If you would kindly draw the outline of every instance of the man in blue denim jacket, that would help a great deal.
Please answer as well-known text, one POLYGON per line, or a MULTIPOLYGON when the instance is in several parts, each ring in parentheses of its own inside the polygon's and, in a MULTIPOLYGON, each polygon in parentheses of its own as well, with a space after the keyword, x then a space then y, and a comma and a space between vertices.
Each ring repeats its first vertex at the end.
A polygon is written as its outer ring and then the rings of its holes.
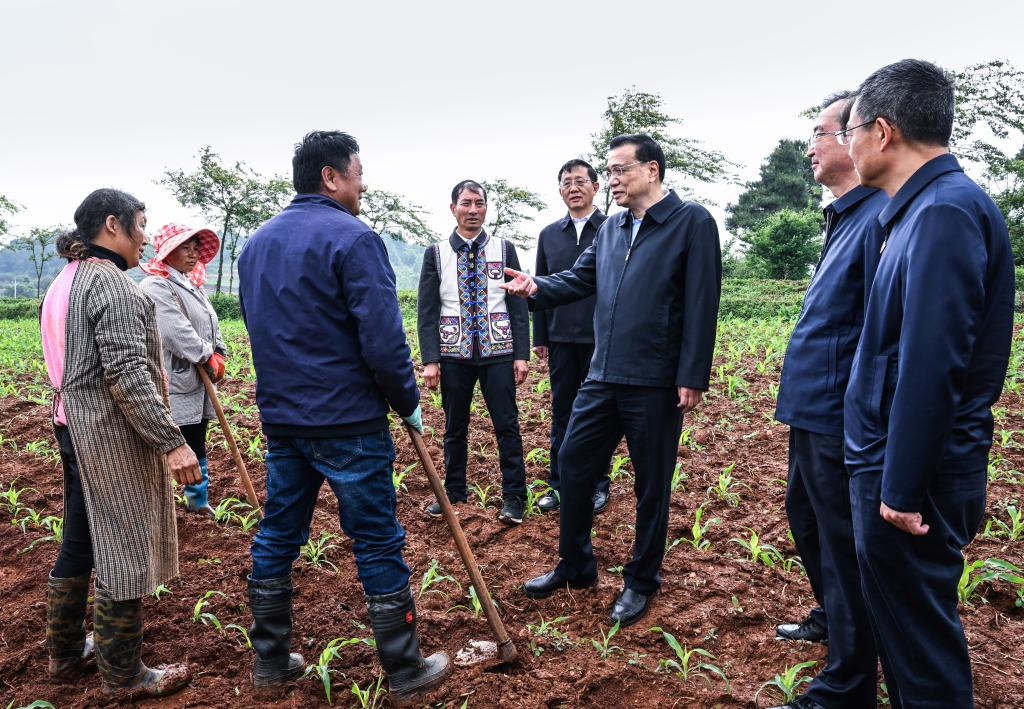
POLYGON ((861 339, 854 360, 844 408, 846 463, 851 476, 852 516, 863 589, 893 707, 973 707, 971 665, 957 606, 957 587, 963 568, 962 548, 974 538, 984 514, 988 459, 993 429, 992 405, 1000 396, 1010 351, 1014 289, 1013 260, 1005 220, 989 196, 966 175, 948 149, 954 117, 954 87, 942 69, 921 60, 904 60, 878 70, 862 83, 843 134, 863 185, 881 187, 892 198, 878 219, 888 233, 869 297, 861 339))
POLYGON ((418 390, 397 300, 395 278, 381 237, 356 218, 364 188, 357 142, 345 133, 313 131, 296 148, 292 166, 296 196, 290 205, 253 234, 239 260, 240 298, 257 376, 256 397, 267 442, 265 515, 253 542, 249 594, 254 623, 249 635, 257 655, 253 676, 256 687, 275 687, 301 674, 305 667, 301 655, 289 652, 292 596, 291 567, 307 540, 318 493, 325 479, 337 497, 341 529, 350 537, 381 662, 395 699, 407 701, 440 682, 451 670, 444 652, 423 658, 419 651, 414 602, 408 585, 409 570, 402 556, 405 534, 396 517, 392 470, 395 454, 387 417, 389 407, 422 432, 418 390))

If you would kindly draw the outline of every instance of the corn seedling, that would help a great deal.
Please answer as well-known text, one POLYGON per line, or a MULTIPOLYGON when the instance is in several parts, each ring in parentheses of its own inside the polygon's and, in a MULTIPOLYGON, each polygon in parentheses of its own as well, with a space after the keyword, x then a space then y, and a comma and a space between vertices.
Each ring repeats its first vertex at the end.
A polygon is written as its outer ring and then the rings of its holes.
POLYGON ((700 550, 704 550, 710 547, 711 543, 705 537, 707 531, 712 525, 720 522, 720 518, 716 517, 710 519, 702 523, 702 519, 705 509, 701 506, 695 509, 694 516, 694 522, 691 528, 689 537, 684 536, 679 539, 688 543, 695 549, 700 550))
POLYGON ((716 660, 715 655, 702 648, 690 648, 681 644, 672 634, 657 626, 650 628, 650 632, 659 633, 674 652, 676 657, 659 659, 657 671, 673 673, 681 682, 688 682, 691 676, 703 678, 710 686, 711 681, 707 673, 716 675, 725 681, 727 692, 729 685, 728 677, 718 666, 705 661, 705 659, 716 660))
POLYGON ((237 498, 229 497, 221 500, 214 508, 214 522, 228 524, 237 514, 237 510, 251 507, 237 498))
POLYGON ((962 602, 973 607, 975 601, 986 602, 979 589, 982 584, 1001 581, 1013 584, 1019 598, 1021 590, 1024 590, 1024 572, 1017 566, 1007 561, 996 558, 981 559, 968 563, 965 557, 963 570, 958 585, 958 598, 962 602))
POLYGON ((404 492, 409 492, 405 484, 404 485, 404 480, 416 466, 416 462, 404 468, 401 472, 392 471, 392 480, 396 495, 400 490, 404 492))
POLYGON ((815 666, 816 661, 805 661, 785 668, 782 673, 776 674, 774 678, 762 684, 753 698, 756 705, 757 699, 764 689, 772 688, 780 695, 779 700, 783 703, 791 702, 797 694, 801 684, 809 683, 813 676, 807 675, 800 676, 802 672, 815 666))
POLYGON ((377 707, 381 707, 387 694, 387 690, 382 688, 384 677, 383 672, 379 672, 375 683, 371 680, 365 689, 361 689, 357 683, 353 682, 351 689, 357 700, 360 709, 377 709, 377 707))
POLYGON ((38 439, 25 444, 24 450, 44 459, 55 462, 60 460, 60 455, 58 450, 46 439, 38 439))
POLYGON ((547 391, 551 390, 551 384, 549 378, 542 378, 534 387, 534 391, 538 394, 542 394, 547 391))
POLYGON ((601 640, 591 639, 590 641, 592 645, 602 659, 606 659, 616 652, 623 654, 623 648, 610 644, 612 639, 617 634, 621 624, 617 621, 606 634, 603 629, 598 628, 601 635, 601 640))
POLYGON ((222 625, 217 616, 210 612, 205 610, 211 603, 210 599, 214 596, 226 597, 226 594, 217 590, 208 590, 196 603, 193 610, 192 622, 200 622, 205 625, 213 624, 218 630, 222 630, 222 625))
POLYGON ((235 630, 241 637, 243 642, 239 643, 242 647, 246 647, 252 649, 252 643, 247 629, 237 624, 232 623, 224 626, 223 631, 226 636, 228 630, 235 630))
POLYGON ((492 499, 491 492, 493 486, 490 484, 483 486, 477 483, 473 483, 468 486, 472 492, 477 498, 477 504, 486 509, 489 500, 492 499))
POLYGON ((26 492, 30 491, 39 493, 38 491, 31 487, 19 488, 15 487, 13 480, 8 488, 0 493, 0 500, 6 505, 8 513, 15 515, 24 506, 20 501, 20 497, 26 492))
POLYGON ((624 477, 629 472, 624 467, 630 460, 629 456, 615 455, 612 461, 609 476, 610 481, 615 482, 624 477))
MULTIPOLYGON (((562 631, 555 627, 569 617, 561 616, 547 621, 539 614, 539 624, 526 624, 531 633, 539 638, 548 638, 552 640, 552 645, 557 651, 561 652, 574 645, 570 638, 562 631)), ((530 639, 529 646, 534 656, 538 657, 543 653, 545 648, 534 639, 530 639)))
POLYGON ((525 458, 526 462, 533 463, 543 466, 547 466, 550 462, 550 455, 548 450, 539 447, 535 447, 528 452, 525 458))
POLYGON ((987 521, 983 535, 987 537, 1004 537, 1011 541, 1017 541, 1024 538, 1024 514, 1016 505, 1007 503, 1004 508, 1009 520, 1009 524, 996 517, 991 518, 987 521))
POLYGON ((17 707, 13 706, 16 704, 16 700, 12 700, 7 706, 6 709, 55 709, 54 705, 47 701, 43 700, 33 700, 30 704, 17 707))
POLYGON ((330 544, 331 540, 336 539, 337 535, 332 534, 326 531, 322 531, 320 537, 315 540, 311 539, 300 548, 300 556, 312 566, 319 568, 326 566, 330 567, 333 571, 338 571, 337 566, 327 558, 327 553, 331 550, 336 549, 338 545, 330 544))
POLYGON ((612 567, 609 567, 605 570, 609 573, 617 575, 621 575, 624 570, 624 565, 617 565, 612 567))
POLYGON ((443 408, 442 398, 442 394, 437 391, 431 391, 429 395, 431 403, 435 409, 439 410, 443 408))
POLYGON ((37 527, 42 525, 43 513, 26 506, 18 510, 12 518, 11 523, 21 528, 23 534, 27 534, 27 526, 30 524, 37 527), (22 516, 18 518, 19 513, 22 516))
POLYGON ((316 677, 322 684, 328 704, 332 704, 332 674, 342 674, 340 670, 331 668, 330 663, 339 656, 343 648, 354 644, 363 643, 372 647, 376 645, 372 639, 364 638, 335 638, 328 643, 320 654, 317 662, 306 667, 303 677, 316 677))
MULTIPOLYGON (((468 597, 470 605, 459 604, 447 609, 450 611, 458 609, 471 612, 474 618, 478 618, 482 613, 482 605, 477 594, 475 587, 471 585, 469 589, 468 597)), ((498 604, 491 596, 491 600, 496 609, 498 604)))
POLYGON ((62 541, 63 537, 63 517, 59 516, 46 516, 40 522, 40 526, 48 530, 50 533, 31 542, 28 547, 19 552, 19 555, 27 553, 31 551, 38 545, 45 542, 52 541, 59 545, 62 541))
POLYGON ((730 541, 739 545, 747 551, 752 561, 762 563, 767 566, 772 567, 777 563, 781 561, 782 557, 778 549, 771 545, 761 543, 758 534, 752 528, 744 527, 749 533, 748 539, 741 539, 733 538, 730 541))
POLYGON ((738 615, 743 613, 744 609, 737 596, 733 595, 730 602, 731 604, 729 610, 730 613, 738 615))
POLYGON ((439 593, 447 598, 447 594, 440 590, 432 587, 444 581, 448 581, 456 585, 462 591, 462 585, 453 577, 444 573, 437 559, 432 559, 428 567, 421 580, 420 588, 417 594, 417 598, 421 597, 424 592, 433 593, 439 593))
POLYGON ((541 511, 537 504, 540 498, 544 496, 551 488, 547 482, 542 480, 535 480, 526 487, 525 514, 527 517, 541 514, 541 511))
POLYGON ((688 475, 682 470, 682 462, 676 462, 672 476, 670 488, 672 492, 676 491, 684 480, 688 479, 688 475))
POLYGON ((158 601, 160 600, 163 595, 169 595, 173 593, 170 588, 163 584, 159 584, 153 591, 151 595, 158 601))
POLYGON ((679 445, 681 447, 686 447, 693 451, 698 451, 703 450, 703 446, 697 442, 694 436, 695 432, 695 427, 685 427, 680 434, 679 445))
POLYGON ((708 488, 707 495, 709 498, 714 494, 731 506, 735 507, 739 505, 740 495, 736 490, 741 487, 748 488, 749 486, 737 480, 732 476, 732 472, 736 464, 735 462, 723 469, 719 475, 717 484, 708 488))

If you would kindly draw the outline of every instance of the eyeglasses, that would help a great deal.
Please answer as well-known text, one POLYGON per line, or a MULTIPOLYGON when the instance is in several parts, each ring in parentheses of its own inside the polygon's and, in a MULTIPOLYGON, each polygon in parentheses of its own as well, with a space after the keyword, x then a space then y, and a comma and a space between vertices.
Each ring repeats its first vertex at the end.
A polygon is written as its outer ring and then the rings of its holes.
POLYGON ((848 127, 844 130, 837 132, 836 137, 839 144, 845 146, 850 144, 851 136, 850 134, 855 130, 859 128, 873 124, 878 119, 872 119, 856 126, 848 127))
POLYGON ((649 161, 639 161, 620 166, 611 166, 603 172, 606 179, 611 179, 613 176, 621 178, 629 169, 635 166, 649 161))
POLYGON ((840 130, 838 131, 819 131, 813 132, 807 142, 809 148, 815 146, 819 139, 825 136, 832 136, 836 138, 839 143, 839 135, 844 131, 840 130))
POLYGON ((559 183, 560 189, 568 189, 574 186, 582 188, 592 182, 586 178, 578 177, 574 179, 567 179, 563 180, 559 183))

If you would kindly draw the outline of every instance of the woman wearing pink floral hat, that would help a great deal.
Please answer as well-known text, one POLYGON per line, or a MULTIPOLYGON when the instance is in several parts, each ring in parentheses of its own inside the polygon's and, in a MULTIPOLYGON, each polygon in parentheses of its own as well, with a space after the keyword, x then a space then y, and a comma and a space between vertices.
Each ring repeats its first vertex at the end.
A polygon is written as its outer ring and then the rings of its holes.
POLYGON ((208 497, 208 471, 205 442, 208 422, 216 414, 195 366, 202 365, 215 383, 223 377, 225 348, 221 335, 217 316, 202 287, 206 279, 206 264, 214 258, 220 246, 218 236, 208 228, 194 229, 178 224, 166 224, 152 237, 156 256, 140 267, 150 275, 141 282, 141 288, 154 301, 162 346, 164 367, 168 375, 170 407, 173 420, 198 459, 202 473, 202 482, 184 487, 187 509, 213 516, 208 497))

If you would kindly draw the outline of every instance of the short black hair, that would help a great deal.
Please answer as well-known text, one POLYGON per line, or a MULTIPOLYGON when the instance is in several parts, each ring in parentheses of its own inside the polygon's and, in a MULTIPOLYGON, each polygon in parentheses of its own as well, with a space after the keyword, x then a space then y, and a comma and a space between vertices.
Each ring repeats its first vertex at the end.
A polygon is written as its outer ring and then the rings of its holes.
POLYGON ((846 105, 844 109, 850 105, 857 96, 856 92, 847 90, 840 90, 831 93, 824 97, 819 106, 819 111, 823 112, 836 102, 841 101, 846 101, 846 105))
POLYGON ((560 183, 564 173, 569 172, 578 167, 582 167, 586 169, 589 178, 591 182, 598 182, 598 176, 596 170, 587 162, 581 159, 572 159, 563 164, 559 170, 557 179, 560 183))
POLYGON ((318 193, 321 187, 323 167, 330 166, 343 173, 348 169, 353 155, 358 154, 359 148, 357 141, 352 136, 340 131, 311 131, 305 135, 300 143, 296 144, 293 159, 293 185, 297 193, 318 193))
POLYGON ((118 189, 102 188, 94 191, 87 196, 75 211, 74 216, 76 228, 59 236, 55 243, 57 254, 70 261, 87 258, 89 254, 89 247, 98 235, 108 216, 113 216, 129 234, 133 233, 137 213, 145 211, 145 204, 131 195, 118 189))
POLYGON ((467 179, 463 180, 456 184, 451 193, 451 204, 456 204, 462 191, 466 190, 482 196, 485 202, 487 202, 487 196, 486 189, 477 181, 467 179))
POLYGON ((907 140, 916 143, 948 147, 952 132, 954 117, 954 83, 950 75, 933 63, 916 59, 905 59, 876 70, 862 83, 857 92, 856 108, 861 121, 873 121, 880 116, 895 125, 907 140))
POLYGON ((609 150, 613 150, 623 145, 635 145, 635 159, 642 162, 657 161, 659 169, 659 179, 664 182, 666 170, 666 161, 664 152, 660 145, 652 138, 645 134, 625 134, 614 137, 609 144, 609 150))

